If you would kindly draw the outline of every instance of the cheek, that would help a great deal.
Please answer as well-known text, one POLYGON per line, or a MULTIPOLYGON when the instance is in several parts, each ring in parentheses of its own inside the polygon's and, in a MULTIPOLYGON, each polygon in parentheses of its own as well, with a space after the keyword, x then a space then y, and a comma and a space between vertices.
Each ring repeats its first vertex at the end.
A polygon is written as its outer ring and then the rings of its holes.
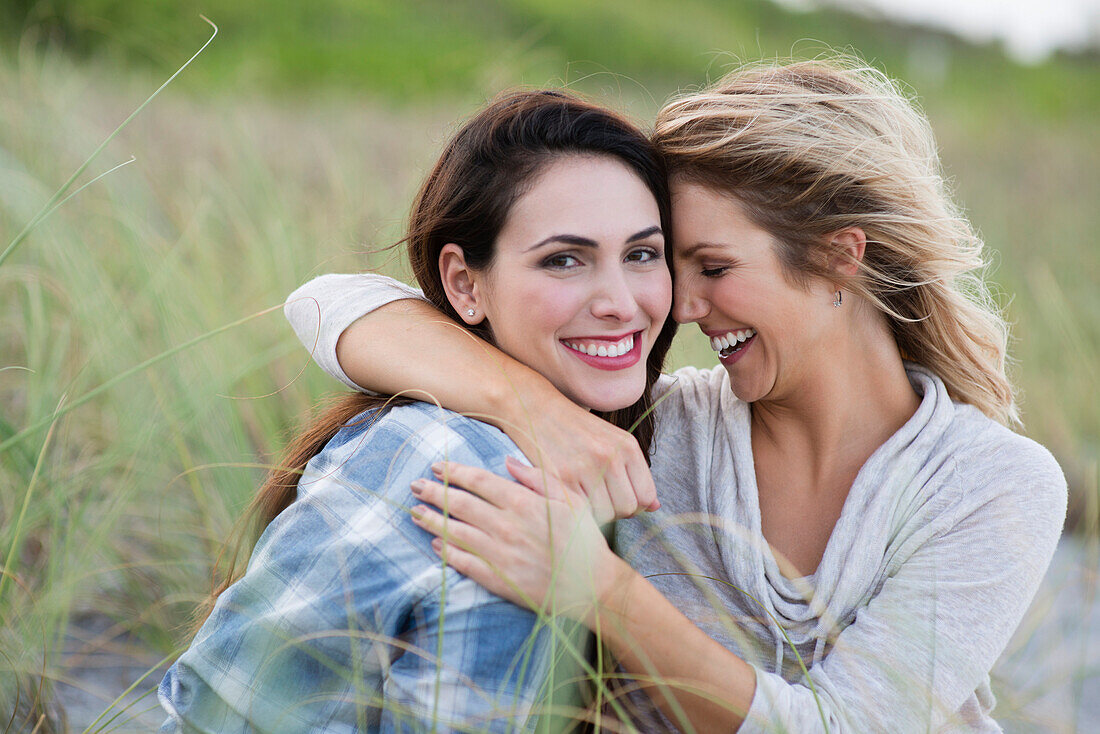
POLYGON ((657 271, 646 275, 641 281, 634 293, 636 301, 649 317, 659 325, 663 323, 671 310, 673 294, 672 277, 666 272, 657 271))
MULTIPOLYGON (((501 346, 513 346, 520 352, 547 348, 551 341, 556 341, 561 331, 573 321, 584 307, 585 299, 584 289, 566 281, 542 277, 514 278, 493 293, 491 312, 497 317, 490 322, 500 326, 493 329, 501 346)), ((560 334, 567 337, 573 334, 560 334)))

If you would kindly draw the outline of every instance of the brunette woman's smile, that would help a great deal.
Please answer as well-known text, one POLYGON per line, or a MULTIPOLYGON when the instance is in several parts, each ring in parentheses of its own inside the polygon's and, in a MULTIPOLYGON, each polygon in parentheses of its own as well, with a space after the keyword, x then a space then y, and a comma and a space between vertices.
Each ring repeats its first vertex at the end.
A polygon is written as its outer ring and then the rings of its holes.
POLYGON ((639 330, 620 336, 592 336, 568 338, 560 340, 566 349, 577 358, 589 365, 598 369, 609 370, 621 370, 632 366, 640 360, 643 332, 639 330))

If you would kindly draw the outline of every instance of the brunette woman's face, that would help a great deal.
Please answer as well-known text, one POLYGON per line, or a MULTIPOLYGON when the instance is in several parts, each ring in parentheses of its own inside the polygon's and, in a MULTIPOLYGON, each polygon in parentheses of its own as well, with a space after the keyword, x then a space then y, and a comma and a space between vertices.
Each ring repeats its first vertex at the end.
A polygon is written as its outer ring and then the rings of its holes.
POLYGON ((696 322, 707 337, 729 375, 734 394, 748 402, 764 399, 780 400, 798 391, 809 370, 818 370, 829 363, 837 331, 830 284, 814 278, 805 288, 788 280, 771 235, 751 221, 740 201, 713 188, 672 179, 674 262, 676 278, 674 317, 681 323, 696 322))
POLYGON ((573 155, 550 161, 513 205, 496 242, 493 262, 487 270, 474 274, 479 308, 489 322, 497 347, 546 376, 564 395, 586 408, 603 411, 619 410, 638 401, 646 386, 646 361, 671 307, 671 275, 665 259, 665 243, 656 199, 640 178, 624 164, 611 157, 573 155))

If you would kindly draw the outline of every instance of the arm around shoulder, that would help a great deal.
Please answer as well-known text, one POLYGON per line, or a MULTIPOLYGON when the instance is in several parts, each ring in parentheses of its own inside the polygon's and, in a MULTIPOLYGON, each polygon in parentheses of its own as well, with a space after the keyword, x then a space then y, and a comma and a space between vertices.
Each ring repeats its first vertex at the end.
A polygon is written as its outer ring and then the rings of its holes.
POLYGON ((284 307, 284 314, 301 342, 324 371, 354 389, 359 390, 371 386, 355 382, 343 369, 338 358, 338 343, 347 328, 372 313, 402 300, 424 301, 420 291, 390 277, 371 273, 358 274, 329 274, 318 276, 298 288, 287 297, 284 307))

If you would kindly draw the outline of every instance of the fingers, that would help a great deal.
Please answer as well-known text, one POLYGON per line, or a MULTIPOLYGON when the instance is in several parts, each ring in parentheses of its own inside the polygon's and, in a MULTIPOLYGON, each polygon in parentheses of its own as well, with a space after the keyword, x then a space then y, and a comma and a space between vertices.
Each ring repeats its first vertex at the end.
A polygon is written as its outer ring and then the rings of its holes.
POLYGON ((462 521, 453 516, 446 516, 425 505, 420 505, 413 508, 411 512, 412 521, 418 526, 449 543, 454 544, 472 553, 481 554, 486 551, 491 544, 491 540, 485 532, 471 524, 462 521))
POLYGON ((465 549, 458 544, 446 542, 438 537, 431 542, 432 550, 449 566, 459 573, 469 578, 491 592, 508 599, 514 603, 522 605, 525 599, 515 592, 514 586, 504 581, 499 574, 481 555, 465 549))
POLYGON ((589 481, 582 483, 581 487, 591 508, 592 513, 598 523, 602 525, 612 521, 616 518, 615 508, 607 485, 602 476, 598 476, 589 481))
POLYGON ((640 509, 646 511, 655 511, 661 507, 656 488, 649 468, 639 448, 637 455, 625 463, 628 484, 632 487, 640 509))
POLYGON ((509 455, 506 459, 506 467, 511 475, 521 484, 542 496, 561 501, 567 501, 570 490, 555 476, 549 473, 545 469, 524 464, 509 455))
POLYGON ((620 519, 632 517, 641 509, 639 499, 636 495, 635 489, 630 483, 625 466, 615 465, 608 470, 605 481, 613 512, 613 519, 620 519))
MULTIPOLYGON (((506 463, 509 472, 523 486, 544 496, 572 504, 575 498, 571 496, 574 492, 582 492, 599 523, 635 516, 641 510, 653 511, 660 507, 652 477, 644 457, 633 437, 625 434, 625 440, 595 452, 588 458, 601 462, 600 466, 593 465, 578 478, 560 480, 545 468, 526 466, 508 456, 506 463)), ((518 484, 484 469, 448 462, 440 462, 432 466, 434 474, 442 481, 459 486, 499 508, 513 508, 527 499, 525 493, 517 493, 518 484)))
POLYGON ((441 510, 448 516, 469 524, 482 526, 490 519, 497 508, 479 497, 457 487, 444 485, 424 479, 416 479, 410 486, 413 495, 419 500, 430 503, 441 510))
POLYGON ((654 510, 660 507, 656 494, 656 489, 643 453, 633 436, 620 431, 614 439, 598 449, 591 450, 590 455, 596 462, 581 479, 579 483, 586 493, 600 522, 632 517, 642 510, 654 510))
POLYGON ((644 463, 640 476, 640 489, 635 487, 629 472, 632 465, 628 463, 611 462, 607 471, 592 474, 580 482, 577 489, 568 486, 555 476, 542 468, 528 466, 508 457, 506 465, 510 473, 523 485, 544 496, 573 504, 572 494, 583 493, 592 508, 595 517, 601 523, 634 516, 638 511, 661 506, 656 500, 654 484, 640 452, 636 460, 644 463))
POLYGON ((485 469, 445 461, 432 464, 432 472, 443 484, 456 485, 479 497, 497 507, 508 507, 515 498, 517 490, 527 495, 527 490, 508 479, 499 476, 485 469))

